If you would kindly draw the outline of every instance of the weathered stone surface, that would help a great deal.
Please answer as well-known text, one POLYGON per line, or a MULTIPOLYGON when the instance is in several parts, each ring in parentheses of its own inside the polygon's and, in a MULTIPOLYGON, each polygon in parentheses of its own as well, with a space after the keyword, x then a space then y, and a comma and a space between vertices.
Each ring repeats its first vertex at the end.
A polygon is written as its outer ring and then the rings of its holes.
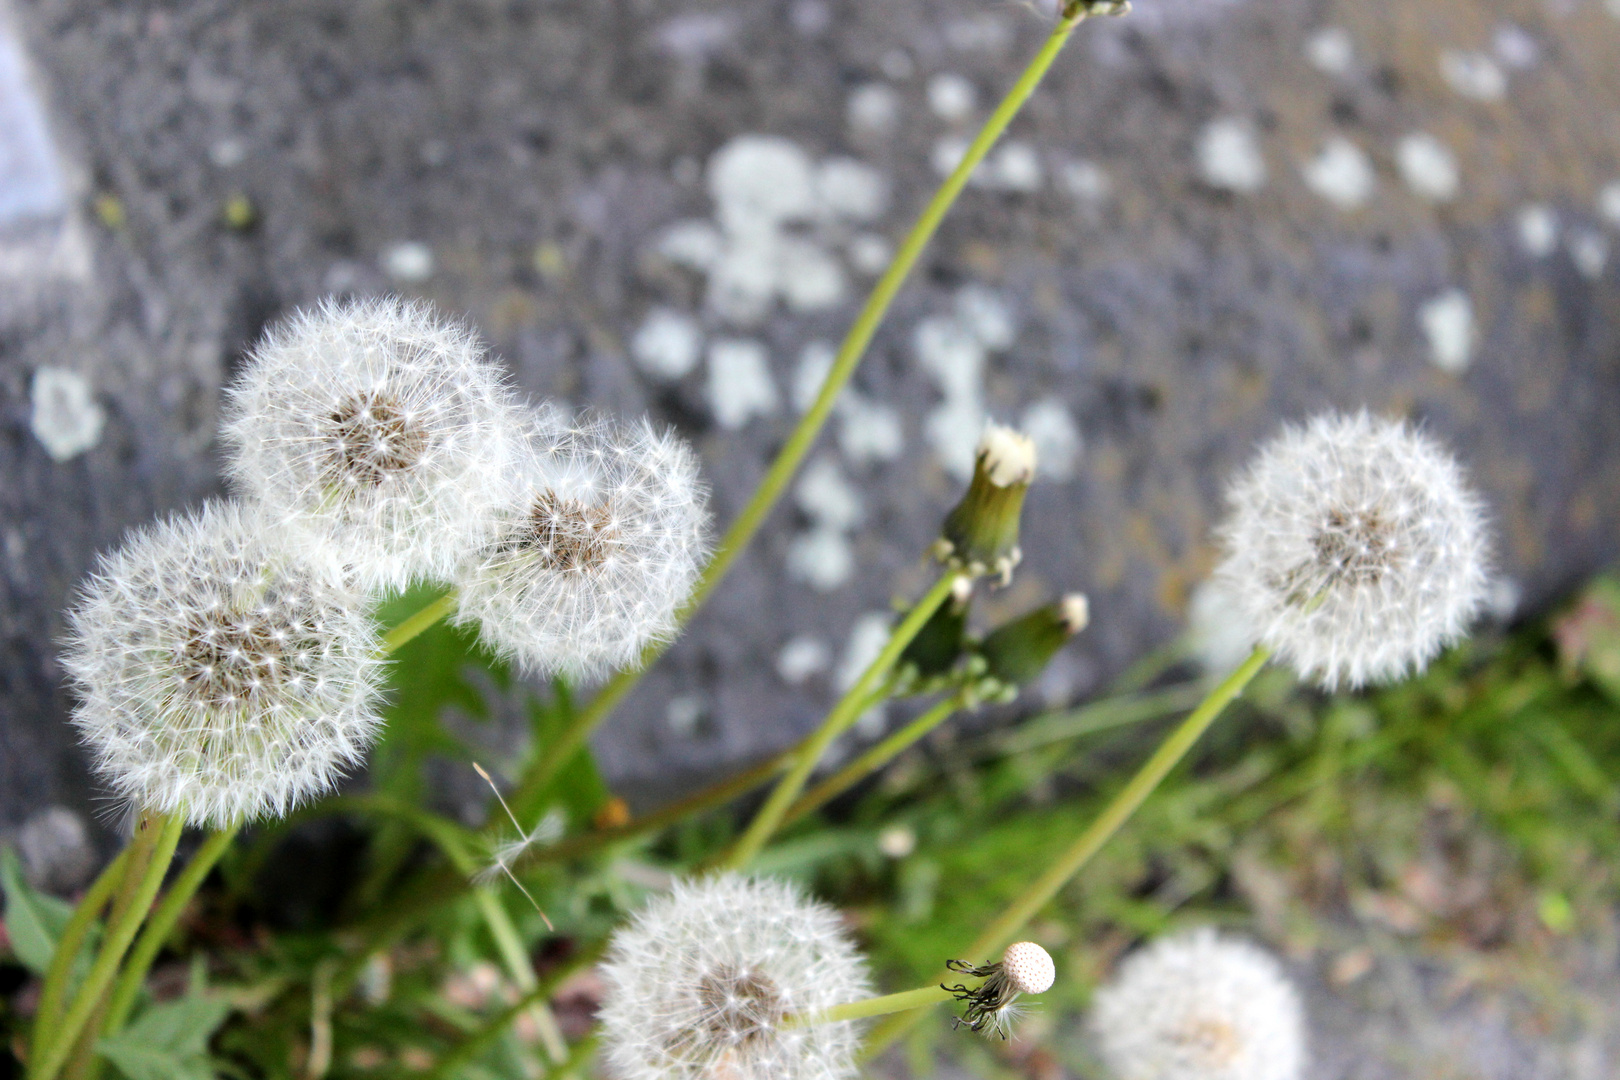
MULTIPOLYGON (((895 309, 820 450, 815 482, 800 486, 686 637, 597 740, 603 763, 631 797, 649 800, 679 777, 763 754, 810 728, 830 698, 853 635, 924 577, 917 560, 954 497, 963 452, 985 413, 1036 427, 1052 467, 1029 498, 1024 569, 986 609, 1013 613, 1067 587, 1090 592, 1094 623, 1045 687, 1052 697, 1082 696, 1180 627, 1189 593, 1214 560, 1207 535, 1224 477, 1280 419, 1360 405, 1419 417, 1468 460, 1501 529, 1500 568, 1532 608, 1614 555, 1620 514, 1620 257, 1620 160, 1620 17, 1598 0, 1400 5, 1142 0, 1132 17, 1087 24, 946 225, 895 309)), ((124 529, 218 490, 215 402, 234 361, 267 319, 328 292, 400 290, 470 315, 531 393, 674 422, 701 449, 721 521, 734 514, 792 423, 799 371, 846 327, 877 263, 1045 32, 1039 10, 955 0, 757 4, 511 0, 403 5, 314 0, 248 5, 212 0, 145 6, 30 0, 15 20, 40 79, 70 198, 52 226, 86 238, 85 274, 0 286, 0 510, 4 531, 0 658, 0 822, 11 828, 49 801, 88 805, 51 642, 75 582, 124 529), (76 372, 106 415, 95 446, 59 462, 31 429, 36 371, 76 372), (757 139, 718 183, 715 154, 744 135, 757 139)))

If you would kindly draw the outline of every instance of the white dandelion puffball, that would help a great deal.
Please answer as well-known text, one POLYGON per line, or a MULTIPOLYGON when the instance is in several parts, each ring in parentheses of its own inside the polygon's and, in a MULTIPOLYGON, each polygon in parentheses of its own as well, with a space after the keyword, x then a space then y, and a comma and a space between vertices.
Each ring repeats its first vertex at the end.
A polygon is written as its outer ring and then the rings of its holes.
POLYGON ((72 612, 63 661, 81 693, 73 720, 92 753, 98 770, 118 793, 142 808, 184 814, 192 825, 223 826, 234 821, 279 815, 332 786, 347 768, 359 763, 382 723, 374 710, 382 675, 378 634, 362 598, 282 555, 258 525, 254 508, 216 502, 132 534, 121 548, 103 557, 72 612))
POLYGON ((427 305, 390 298, 343 304, 330 301, 294 316, 265 335, 229 393, 223 436, 230 449, 226 468, 237 492, 262 502, 271 518, 284 523, 297 555, 339 572, 362 589, 400 588, 417 578, 445 579, 477 543, 510 453, 515 414, 502 370, 488 360, 468 329, 436 317, 427 305))
POLYGON ((706 554, 706 491, 699 478, 696 457, 684 441, 647 423, 621 424, 599 418, 570 418, 550 406, 533 411, 520 440, 488 540, 458 571, 458 624, 477 625, 484 643, 532 672, 588 678, 636 663, 647 644, 674 637, 676 610, 690 593, 706 554))
POLYGON ((1258 946, 1203 929, 1160 940, 1126 959, 1110 982, 1096 992, 1089 1021, 1103 1058, 1117 1080, 1299 1080, 1306 1062, 1305 1020, 1298 994, 1276 961, 1258 946))
POLYGON ((837 911, 804 897, 797 888, 784 882, 727 875, 678 881, 671 892, 650 902, 630 923, 616 932, 601 970, 607 987, 599 1015, 608 1071, 617 1080, 846 1080, 854 1075, 859 1031, 854 1021, 785 1025, 788 1017, 813 1015, 869 995, 865 962, 843 932, 837 911))
POLYGON ((1301 674, 1329 689, 1392 681, 1422 667, 1443 648, 1461 638, 1486 598, 1488 574, 1488 537, 1481 503, 1469 488, 1459 465, 1435 440, 1401 422, 1361 414, 1323 414, 1302 427, 1289 427, 1265 446, 1228 492, 1229 514, 1220 531, 1226 554, 1216 573, 1217 582, 1235 608, 1234 619, 1301 674))

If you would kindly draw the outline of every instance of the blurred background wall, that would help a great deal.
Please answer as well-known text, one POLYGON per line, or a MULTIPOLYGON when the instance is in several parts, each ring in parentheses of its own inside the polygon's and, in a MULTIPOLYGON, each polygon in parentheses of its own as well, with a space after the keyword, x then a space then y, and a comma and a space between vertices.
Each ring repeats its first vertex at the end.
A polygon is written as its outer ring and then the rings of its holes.
MULTIPOLYGON (((329 294, 401 292, 468 318, 532 395, 661 419, 696 443, 724 523, 749 494, 888 252, 1050 25, 1050 7, 970 0, 280 0, 273 2, 0 0, 0 830, 56 845, 104 807, 74 742, 53 642, 76 581, 127 528, 221 491, 215 426, 221 385, 268 321, 329 294)), ((1214 554, 1207 533, 1226 475, 1278 422, 1335 406, 1410 415, 1457 448, 1487 495, 1501 540, 1494 618, 1534 611, 1616 554, 1620 493, 1620 3, 1616 0, 1141 0, 1132 16, 1087 23, 956 209, 894 310, 799 485, 692 629, 596 740, 603 767, 633 802, 782 746, 812 725, 886 620, 890 596, 924 580, 918 558, 954 497, 985 417, 1027 425, 1044 459, 1026 514, 1026 568, 987 608, 1011 614, 1073 587, 1090 593, 1094 622, 1024 705, 1078 700, 1179 631, 1214 554)))

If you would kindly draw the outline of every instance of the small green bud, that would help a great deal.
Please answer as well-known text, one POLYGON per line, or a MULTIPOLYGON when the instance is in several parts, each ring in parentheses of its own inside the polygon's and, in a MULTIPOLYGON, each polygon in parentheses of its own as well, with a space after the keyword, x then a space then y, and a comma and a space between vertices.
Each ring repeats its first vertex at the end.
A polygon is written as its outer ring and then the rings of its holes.
POLYGON ((943 676, 952 669, 963 654, 966 643, 966 625, 973 584, 971 577, 961 576, 953 583, 951 595, 937 609, 901 654, 897 667, 903 673, 907 682, 913 684, 943 676))
POLYGON ((1084 594, 1074 593, 998 628, 984 639, 979 650, 985 661, 987 677, 1010 686, 1023 685, 1038 677, 1059 649, 1072 637, 1085 628, 1089 621, 1089 604, 1084 594))
POLYGON ((238 193, 229 197, 222 206, 221 218, 226 227, 234 231, 243 232, 251 230, 258 224, 259 218, 257 208, 246 195, 238 193))
POLYGON ((1034 476, 1036 456, 1032 440, 1014 429, 989 424, 978 445, 974 473, 965 496, 945 519, 936 551, 940 557, 974 575, 997 574, 1006 585, 1022 554, 1018 544, 1022 502, 1034 476))

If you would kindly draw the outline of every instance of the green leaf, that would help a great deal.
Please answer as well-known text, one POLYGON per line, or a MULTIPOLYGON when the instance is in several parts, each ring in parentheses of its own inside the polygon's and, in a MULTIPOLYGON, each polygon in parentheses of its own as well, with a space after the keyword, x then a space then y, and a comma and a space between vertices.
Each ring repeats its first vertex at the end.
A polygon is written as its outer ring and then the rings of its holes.
POLYGON ((148 1007, 131 1025, 114 1035, 103 1038, 98 1043, 98 1051, 115 1064, 128 1080, 213 1080, 214 1073, 208 1056, 208 1042, 230 1011, 229 1002, 219 995, 193 994, 178 1000, 148 1007))
POLYGON ((51 896, 37 892, 26 883, 14 850, 8 847, 0 850, 0 883, 3 887, 6 901, 4 916, 6 929, 18 961, 37 974, 43 974, 48 968, 55 952, 56 944, 72 914, 72 906, 51 896))

